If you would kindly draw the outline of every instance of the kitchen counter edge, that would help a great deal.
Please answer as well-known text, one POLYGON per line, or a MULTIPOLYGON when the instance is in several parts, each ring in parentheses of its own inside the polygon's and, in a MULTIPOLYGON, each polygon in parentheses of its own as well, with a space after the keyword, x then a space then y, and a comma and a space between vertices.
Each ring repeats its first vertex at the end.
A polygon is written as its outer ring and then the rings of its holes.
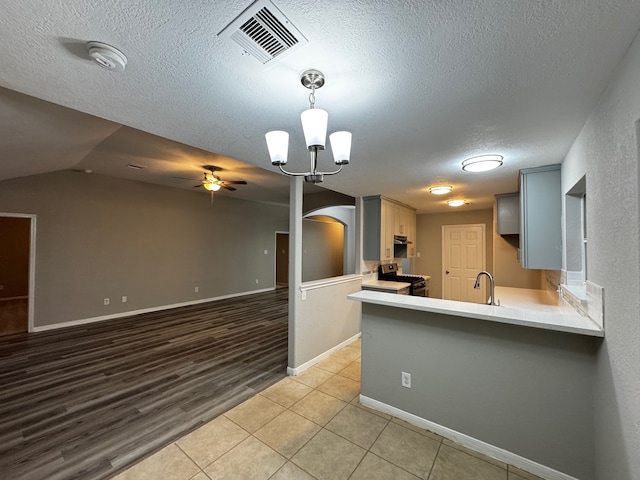
POLYGON ((423 297, 410 296, 381 292, 363 290, 347 295, 348 299, 361 302, 387 306, 477 319, 487 321, 556 331, 598 337, 604 337, 604 331, 589 318, 576 313, 551 312, 512 307, 488 305, 423 297))

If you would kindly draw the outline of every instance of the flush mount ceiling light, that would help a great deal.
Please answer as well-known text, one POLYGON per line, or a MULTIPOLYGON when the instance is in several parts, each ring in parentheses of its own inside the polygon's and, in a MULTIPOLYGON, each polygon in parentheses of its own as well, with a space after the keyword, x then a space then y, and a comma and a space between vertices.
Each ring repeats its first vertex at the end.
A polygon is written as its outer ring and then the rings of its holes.
POLYGON ((451 192, 452 190, 452 186, 435 186, 430 188, 429 187, 429 192, 433 194, 440 195, 447 194, 451 192))
POLYGON ((460 199, 455 199, 457 200, 451 200, 447 201, 447 204, 452 207, 458 207, 466 204, 468 203, 464 200, 460 199))
POLYGON ((462 162, 462 169, 466 171, 473 172, 482 172, 490 170, 498 167, 503 164, 503 157, 500 155, 491 154, 493 155, 486 155, 478 156, 467 159, 462 162))
POLYGON ((286 171, 283 167, 287 162, 289 133, 282 131, 269 131, 265 136, 272 165, 277 166, 285 175, 294 176, 304 176, 305 181, 316 184, 322 182, 324 175, 333 175, 339 173, 344 165, 348 164, 350 160, 351 141, 352 133, 345 131, 335 132, 329 136, 334 158, 334 163, 339 166, 338 170, 330 172, 317 172, 317 152, 325 149, 328 115, 325 110, 315 108, 315 90, 321 88, 325 82, 325 78, 321 71, 312 69, 304 72, 300 79, 303 86, 311 90, 309 97, 310 108, 301 114, 301 118, 306 144, 310 154, 310 171, 303 173, 292 172, 286 171))
POLYGON ((110 70, 123 71, 127 63, 127 58, 123 53, 114 47, 101 42, 91 41, 87 43, 87 48, 90 56, 96 63, 102 67, 110 70))

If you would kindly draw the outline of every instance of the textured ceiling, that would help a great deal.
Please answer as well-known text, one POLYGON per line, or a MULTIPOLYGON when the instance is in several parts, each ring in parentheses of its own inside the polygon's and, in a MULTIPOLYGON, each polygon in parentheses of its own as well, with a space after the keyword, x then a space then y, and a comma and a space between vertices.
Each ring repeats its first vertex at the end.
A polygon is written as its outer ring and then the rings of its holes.
MULTIPOLYGON (((223 178, 250 181, 229 195, 277 202, 286 195, 287 179, 270 166, 263 133, 279 128, 291 132, 289 169, 303 170, 309 167, 298 116, 307 106, 308 91, 299 85, 299 73, 311 67, 324 71, 328 82, 316 95, 316 106, 329 111, 329 131, 345 129, 353 132, 352 163, 322 186, 352 196, 382 194, 416 207, 420 213, 443 210, 443 198, 426 195, 428 187, 440 182, 454 185, 453 197, 463 197, 472 202, 464 208, 490 208, 494 194, 516 191, 518 169, 561 161, 640 27, 640 3, 636 0, 514 0, 343 1, 274 0, 277 6, 309 41, 307 45, 264 66, 218 33, 252 2, 248 1, 158 0, 109 2, 6 0, 0 3, 0 87, 0 180, 70 167, 190 189, 192 183, 172 177, 200 178, 202 164, 218 163, 225 168, 223 178), (122 74, 102 69, 88 59, 84 44, 93 39, 121 48, 130 61, 122 74), (506 161, 500 169, 479 175, 462 172, 459 165, 464 158, 485 153, 501 153, 506 161), (126 163, 144 164, 145 170, 132 171, 126 163)), ((321 169, 331 169, 330 151, 320 155, 321 169)))

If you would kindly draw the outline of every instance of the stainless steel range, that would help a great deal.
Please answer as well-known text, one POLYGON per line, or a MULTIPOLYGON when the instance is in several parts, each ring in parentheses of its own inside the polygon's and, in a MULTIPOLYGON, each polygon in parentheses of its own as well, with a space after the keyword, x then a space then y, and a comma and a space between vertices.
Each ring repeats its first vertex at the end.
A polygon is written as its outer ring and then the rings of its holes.
POLYGON ((426 296, 426 284, 425 280, 422 276, 412 275, 397 275, 398 267, 397 263, 381 264, 378 269, 378 279, 380 280, 410 283, 410 290, 409 295, 418 296, 426 296))

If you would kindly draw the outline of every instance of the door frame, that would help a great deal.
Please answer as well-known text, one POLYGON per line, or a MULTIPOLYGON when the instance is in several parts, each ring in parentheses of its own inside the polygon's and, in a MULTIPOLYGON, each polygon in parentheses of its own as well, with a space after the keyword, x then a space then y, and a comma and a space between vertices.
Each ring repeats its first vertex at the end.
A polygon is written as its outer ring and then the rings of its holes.
POLYGON ((36 247, 36 222, 37 216, 34 214, 25 214, 4 212, 0 212, 0 217, 26 218, 30 219, 30 234, 29 257, 28 305, 28 333, 32 333, 34 329, 35 279, 36 247))
MULTIPOLYGON (((278 275, 277 277, 278 269, 278 258, 277 260, 278 252, 277 250, 278 246, 278 235, 285 235, 289 236, 291 232, 287 231, 281 231, 277 230, 274 234, 274 281, 273 286, 274 284, 274 290, 276 289, 278 284, 277 281, 278 275)), ((290 282, 288 268, 287 264, 287 286, 290 282)))
MULTIPOLYGON (((486 236, 486 224, 482 223, 482 224, 449 224, 441 226, 441 267, 442 289, 442 298, 445 299, 445 276, 446 278, 445 269, 446 271, 445 262, 445 229, 448 228, 475 227, 481 227, 482 249, 481 253, 482 259, 482 266, 480 271, 486 270, 487 243, 486 236)), ((481 287, 480 292, 482 297, 486 299, 486 290, 485 283, 481 281, 481 287)))

